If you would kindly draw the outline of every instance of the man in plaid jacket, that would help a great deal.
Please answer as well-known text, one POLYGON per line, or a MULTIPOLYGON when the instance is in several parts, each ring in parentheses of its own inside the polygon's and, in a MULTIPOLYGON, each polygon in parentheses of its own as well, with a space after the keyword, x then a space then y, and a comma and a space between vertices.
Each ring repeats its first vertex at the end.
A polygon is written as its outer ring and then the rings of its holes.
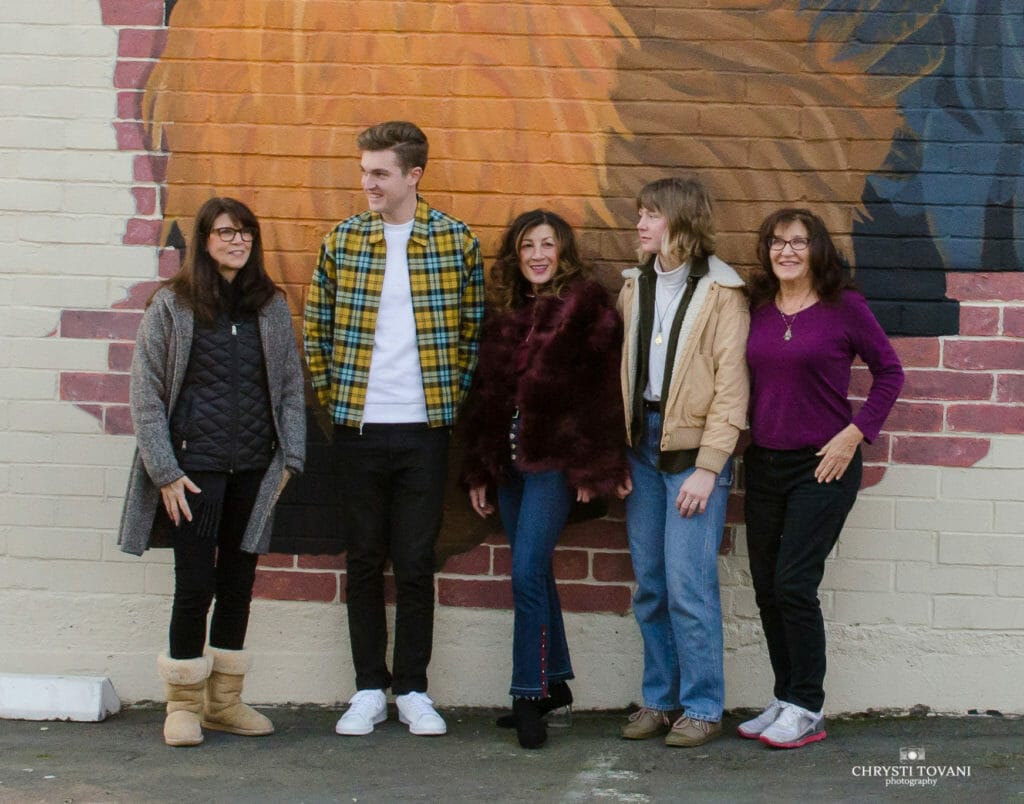
POLYGON ((432 650, 434 548, 440 529, 450 432, 475 370, 483 300, 483 270, 478 241, 464 223, 427 205, 416 191, 427 162, 428 142, 422 131, 410 122, 394 121, 375 125, 358 135, 363 185, 370 209, 341 222, 323 241, 304 311, 304 343, 314 391, 334 421, 334 450, 347 549, 347 599, 349 628, 357 690, 336 726, 337 734, 366 735, 387 716, 386 689, 395 693, 400 719, 417 735, 444 735, 447 727, 427 695, 427 668, 432 650), (390 558, 396 585, 395 645, 391 672, 386 659, 387 633, 383 571, 390 558))

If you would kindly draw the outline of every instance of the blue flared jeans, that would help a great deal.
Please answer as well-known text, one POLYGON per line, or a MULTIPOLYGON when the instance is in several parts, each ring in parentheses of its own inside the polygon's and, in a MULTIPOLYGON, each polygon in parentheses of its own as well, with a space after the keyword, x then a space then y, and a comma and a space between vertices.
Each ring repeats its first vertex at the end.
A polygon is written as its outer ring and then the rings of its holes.
POLYGON ((512 555, 512 583, 514 610, 513 664, 510 694, 519 697, 545 697, 550 683, 572 679, 573 675, 552 562, 555 546, 566 524, 575 493, 560 471, 521 472, 513 465, 506 480, 499 485, 498 497, 502 523, 510 543, 512 555))
POLYGON ((632 603, 643 641, 644 659, 642 690, 644 706, 661 711, 681 709, 692 719, 719 722, 724 705, 723 642, 718 573, 718 551, 721 543, 732 476, 731 461, 721 472, 703 513, 682 518, 675 504, 679 489, 696 468, 674 473, 658 470, 661 414, 647 410, 642 441, 628 452, 634 488, 626 503, 627 531, 637 588, 632 603))

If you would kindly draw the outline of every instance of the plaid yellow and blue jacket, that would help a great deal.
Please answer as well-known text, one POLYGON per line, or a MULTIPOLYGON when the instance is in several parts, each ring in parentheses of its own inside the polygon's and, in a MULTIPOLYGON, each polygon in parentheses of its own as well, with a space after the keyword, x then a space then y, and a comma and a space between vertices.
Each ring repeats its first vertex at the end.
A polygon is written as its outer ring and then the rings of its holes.
MULTIPOLYGON (((367 211, 342 221, 324 238, 304 310, 304 344, 313 386, 319 400, 336 424, 361 427, 386 261, 386 246, 381 215, 367 211)), ((408 262, 414 316, 429 426, 452 426, 469 388, 476 365, 484 298, 483 267, 478 241, 464 223, 433 208, 419 197, 408 247, 408 262)))

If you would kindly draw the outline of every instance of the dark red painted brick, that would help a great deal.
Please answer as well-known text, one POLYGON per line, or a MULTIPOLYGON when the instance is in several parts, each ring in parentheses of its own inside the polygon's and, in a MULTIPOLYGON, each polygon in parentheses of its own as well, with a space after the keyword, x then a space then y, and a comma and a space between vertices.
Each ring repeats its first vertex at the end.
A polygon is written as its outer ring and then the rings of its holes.
POLYGON ((114 26, 162 26, 164 22, 164 0, 100 0, 101 15, 103 24, 114 26))
POLYGON ((605 518, 575 524, 568 527, 560 540, 560 544, 564 546, 600 549, 620 549, 627 546, 627 541, 624 522, 616 521, 605 518))
POLYGON ((142 313, 131 311, 62 310, 60 320, 60 336, 68 338, 90 338, 111 340, 134 341, 142 313))
POLYGON ((632 565, 629 553, 596 551, 593 555, 592 562, 594 579, 603 582, 631 582, 634 578, 632 565))
POLYGON ((1003 334, 1008 336, 1017 337, 1024 337, 1024 307, 1014 307, 1006 306, 1003 311, 1003 334))
POLYGON ((952 340, 945 344, 943 361, 947 367, 957 369, 984 370, 995 370, 1004 369, 1019 370, 1024 364, 1024 341, 1013 340, 962 341, 952 340))
POLYGON ((972 466, 989 452, 990 442, 986 439, 937 436, 894 436, 892 461, 896 463, 962 467, 972 466))
POLYGON ((133 218, 128 221, 123 239, 123 243, 127 245, 151 245, 155 246, 159 244, 162 227, 162 222, 158 220, 152 220, 133 218))
POLYGON ((890 461, 890 435, 881 432, 872 444, 863 443, 861 448, 863 460, 869 463, 884 463, 890 461))
POLYGON ((732 492, 727 501, 726 522, 730 524, 742 523, 743 519, 743 493, 732 492))
POLYGON ((118 342, 114 342, 109 345, 108 350, 108 367, 111 371, 120 372, 126 372, 130 370, 134 347, 134 343, 118 342))
POLYGON ((1007 271, 994 273, 960 272, 955 273, 951 272, 946 274, 947 295, 951 298, 963 301, 973 300, 978 301, 1001 300, 1014 301, 1024 299, 1024 273, 1007 271))
POLYGON ((167 41, 167 29, 145 29, 125 28, 120 30, 118 40, 118 55, 122 58, 158 58, 162 53, 167 41))
POLYGON ((272 553, 259 555, 258 567, 263 568, 290 569, 294 569, 296 556, 292 554, 272 553))
POLYGON ((166 180, 167 162, 167 157, 150 154, 136 156, 133 161, 133 174, 135 181, 161 183, 166 180))
POLYGON ((888 430, 895 431, 905 431, 921 433, 928 432, 941 432, 943 424, 943 406, 939 404, 897 401, 887 417, 885 425, 888 430))
POLYGON ((486 545, 481 545, 469 551, 451 556, 445 563, 442 572, 455 575, 485 575, 491 572, 491 548, 486 545))
POLYGON ((1017 405, 980 404, 955 404, 948 407, 946 417, 948 428, 954 432, 1019 434, 1024 433, 1024 408, 1017 405))
POLYGON ((559 548, 555 551, 552 564, 556 580, 582 580, 588 577, 590 569, 590 557, 588 552, 584 550, 578 550, 559 548))
POLYGON ((334 555, 326 554, 321 555, 296 555, 297 565, 299 569, 332 570, 342 570, 346 569, 346 554, 340 554, 334 555))
POLYGON ((512 599, 511 584, 507 579, 485 580, 473 580, 439 577, 437 581, 438 589, 438 602, 442 605, 449 606, 497 609, 512 609, 512 599))
POLYGON ((103 374, 83 372, 62 372, 60 376, 60 398, 69 401, 128 403, 129 374, 103 374))
POLYGON ((510 576, 512 568, 512 560, 511 549, 506 546, 495 546, 491 548, 492 552, 492 567, 491 574, 495 576, 510 576))
POLYGON ((726 526, 724 529, 722 539, 719 546, 718 553, 719 556, 727 556, 733 554, 735 547, 735 528, 726 526))
POLYGON ((128 60, 122 59, 116 64, 114 75, 114 87, 120 89, 140 89, 145 87, 148 78, 156 62, 149 60, 128 60))
POLYGON ((143 187, 141 188, 137 187, 132 189, 132 193, 136 204, 136 213, 140 215, 153 215, 156 211, 156 202, 157 194, 155 188, 143 187))
POLYGON ((863 468, 861 486, 861 490, 875 485, 881 481, 886 471, 887 467, 878 465, 868 465, 863 468))
POLYGON ((158 273, 161 278, 168 278, 173 276, 181 269, 182 255, 177 249, 171 248, 165 248, 160 251, 158 262, 159 267, 158 273))
POLYGON ((129 407, 126 405, 106 405, 103 409, 104 432, 113 435, 130 435, 134 433, 129 407))
POLYGON ((629 610, 631 599, 631 588, 625 585, 568 583, 559 585, 559 594, 564 610, 576 612, 608 612, 625 615, 629 610))
POLYGON ((1018 374, 1005 374, 997 376, 996 385, 996 399, 1000 402, 1006 402, 1019 403, 1024 402, 1024 375, 1018 374))
POLYGON ((977 307, 961 306, 960 311, 959 333, 964 336, 998 336, 1000 312, 997 307, 977 307))
POLYGON ((146 135, 141 123, 134 121, 122 121, 114 123, 118 148, 122 150, 147 150, 147 140, 146 135))
POLYGON ((924 368, 939 367, 940 346, 938 338, 897 338, 893 340, 893 345, 904 367, 917 367, 924 368))
POLYGON ((140 91, 130 90, 124 90, 117 93, 117 111, 116 113, 118 120, 127 121, 138 121, 142 120, 142 104, 144 93, 140 91))
POLYGON ((254 586, 254 597, 265 599, 329 602, 334 602, 338 597, 338 577, 336 573, 328 572, 301 572, 282 570, 266 570, 258 569, 254 586))
POLYGON ((906 371, 904 385, 900 395, 902 399, 935 400, 961 400, 972 399, 983 400, 991 398, 994 382, 992 375, 974 372, 961 372, 923 369, 906 371))

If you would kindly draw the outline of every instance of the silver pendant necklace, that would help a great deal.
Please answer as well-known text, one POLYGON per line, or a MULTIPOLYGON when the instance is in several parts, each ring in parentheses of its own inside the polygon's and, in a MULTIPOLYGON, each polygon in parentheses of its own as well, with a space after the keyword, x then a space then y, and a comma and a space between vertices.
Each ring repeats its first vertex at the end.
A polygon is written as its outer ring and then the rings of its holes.
POLYGON ((805 309, 805 305, 811 294, 813 286, 804 295, 797 306, 797 311, 789 315, 783 312, 781 305, 781 300, 777 297, 775 304, 777 310, 786 326, 783 336, 783 340, 789 342, 792 338, 792 326, 800 312, 805 309))
POLYGON ((654 344, 661 346, 664 340, 663 335, 663 328, 664 316, 686 287, 686 282, 684 282, 668 301, 664 308, 659 309, 657 303, 657 297, 655 297, 655 311, 657 315, 657 331, 654 338, 654 344))

